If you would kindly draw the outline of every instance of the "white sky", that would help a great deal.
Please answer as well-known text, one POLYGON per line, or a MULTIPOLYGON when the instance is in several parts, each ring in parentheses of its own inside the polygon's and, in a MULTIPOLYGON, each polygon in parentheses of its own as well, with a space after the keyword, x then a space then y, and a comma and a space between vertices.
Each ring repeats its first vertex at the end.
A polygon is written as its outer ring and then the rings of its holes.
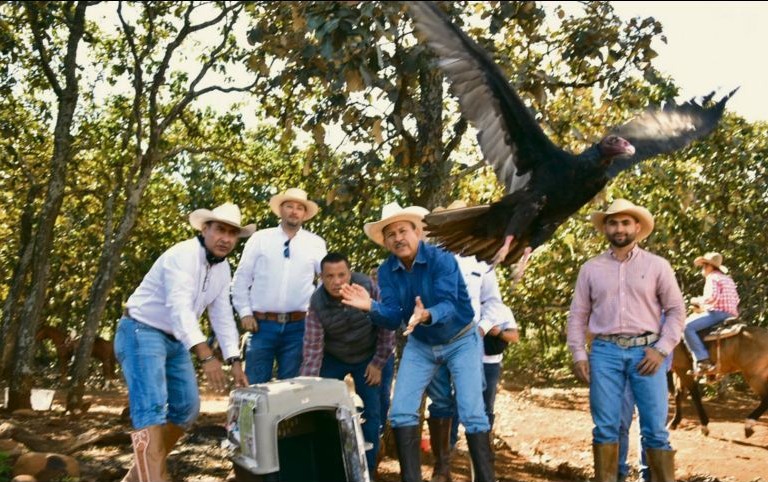
POLYGON ((654 60, 658 69, 670 75, 681 88, 681 97, 685 99, 706 94, 715 89, 724 94, 737 87, 741 88, 728 103, 727 109, 737 113, 750 121, 768 121, 768 28, 768 2, 725 2, 629 1, 625 2, 611 2, 617 14, 626 19, 636 16, 653 17, 661 22, 667 39, 667 44, 659 42, 653 46, 660 56, 654 60))

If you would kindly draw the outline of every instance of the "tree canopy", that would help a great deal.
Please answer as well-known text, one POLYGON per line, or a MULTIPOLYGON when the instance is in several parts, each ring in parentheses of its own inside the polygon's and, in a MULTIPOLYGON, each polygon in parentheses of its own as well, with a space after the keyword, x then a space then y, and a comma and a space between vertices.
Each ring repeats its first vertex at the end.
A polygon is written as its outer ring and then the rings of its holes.
MULTIPOLYGON (((35 313, 30 302, 40 302, 40 312, 33 325, 51 324, 83 336, 73 378, 71 403, 76 405, 95 335, 111 338, 123 304, 157 257, 171 245, 194 234, 186 219, 190 211, 231 201, 240 205, 246 220, 264 229, 278 222, 266 204, 271 196, 288 187, 304 187, 322 210, 306 227, 324 237, 332 250, 348 252, 358 271, 376 266, 386 254, 366 239, 361 228, 390 200, 433 208, 460 197, 472 204, 491 202, 501 196, 501 187, 482 161, 472 128, 463 119, 429 51, 415 39, 405 2, 220 2, 121 2, 92 5, 87 2, 6 2, 0 6, 0 230, 0 298, 3 302, 0 336, 30 346, 34 334, 21 329, 35 313), (50 266, 33 268, 44 259, 50 266), (59 195, 60 207, 49 204, 59 195)), ((587 213, 620 196, 647 207, 656 216, 656 229, 644 245, 671 261, 686 297, 699 295, 703 282, 691 260, 706 251, 722 252, 741 291, 743 319, 768 327, 768 295, 762 281, 768 271, 767 184, 768 126, 728 115, 714 134, 688 149, 622 174, 536 253, 522 284, 511 287, 509 273, 500 269, 505 301, 511 306, 525 335, 513 362, 568 366, 564 344, 565 320, 579 266, 606 246, 587 220, 587 213)), ((583 2, 576 8, 546 7, 538 2, 444 2, 448 14, 493 54, 552 139, 577 151, 646 106, 675 97, 676 83, 655 67, 652 40, 664 38, 662 26, 652 18, 620 19, 607 2, 583 2)), ((7 352, 3 359, 3 382, 9 382, 15 361, 7 352)))

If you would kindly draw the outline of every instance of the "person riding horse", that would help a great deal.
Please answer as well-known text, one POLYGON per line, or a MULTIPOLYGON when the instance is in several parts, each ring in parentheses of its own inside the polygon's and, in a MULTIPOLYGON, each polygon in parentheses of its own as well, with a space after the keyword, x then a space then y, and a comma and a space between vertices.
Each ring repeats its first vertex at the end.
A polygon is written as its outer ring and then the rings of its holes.
POLYGON ((694 308, 694 312, 686 321, 683 337, 686 345, 693 355, 696 362, 696 374, 704 374, 711 373, 715 370, 715 366, 711 361, 708 351, 698 332, 705 329, 713 327, 729 318, 738 316, 739 297, 735 283, 731 277, 727 275, 728 269, 722 264, 723 258, 721 254, 716 252, 710 252, 698 257, 694 261, 694 266, 701 266, 701 273, 705 280, 703 295, 699 297, 695 297, 690 301, 694 308), (702 310, 697 313, 695 309, 697 305, 702 310))

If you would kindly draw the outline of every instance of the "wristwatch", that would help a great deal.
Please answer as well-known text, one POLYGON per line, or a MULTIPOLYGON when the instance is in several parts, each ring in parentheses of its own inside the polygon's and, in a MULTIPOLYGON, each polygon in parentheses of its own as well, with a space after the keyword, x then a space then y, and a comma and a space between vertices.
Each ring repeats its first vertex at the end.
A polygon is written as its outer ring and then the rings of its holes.
POLYGON ((226 363, 227 365, 231 365, 236 362, 242 362, 242 358, 239 356, 234 356, 226 359, 226 363))

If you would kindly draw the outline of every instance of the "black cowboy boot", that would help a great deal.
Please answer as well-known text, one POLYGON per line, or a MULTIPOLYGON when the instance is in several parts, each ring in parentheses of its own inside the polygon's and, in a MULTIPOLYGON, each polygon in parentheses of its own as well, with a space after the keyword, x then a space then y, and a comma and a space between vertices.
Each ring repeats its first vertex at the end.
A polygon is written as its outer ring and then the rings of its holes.
POLYGON ((495 482, 495 476, 493 463, 494 459, 490 444, 490 432, 478 432, 480 433, 465 434, 468 444, 474 472, 474 480, 477 482, 495 482))
POLYGON ((422 482, 421 473, 420 448, 420 431, 418 426, 401 427, 393 428, 397 449, 398 457, 400 465, 401 482, 422 482))

